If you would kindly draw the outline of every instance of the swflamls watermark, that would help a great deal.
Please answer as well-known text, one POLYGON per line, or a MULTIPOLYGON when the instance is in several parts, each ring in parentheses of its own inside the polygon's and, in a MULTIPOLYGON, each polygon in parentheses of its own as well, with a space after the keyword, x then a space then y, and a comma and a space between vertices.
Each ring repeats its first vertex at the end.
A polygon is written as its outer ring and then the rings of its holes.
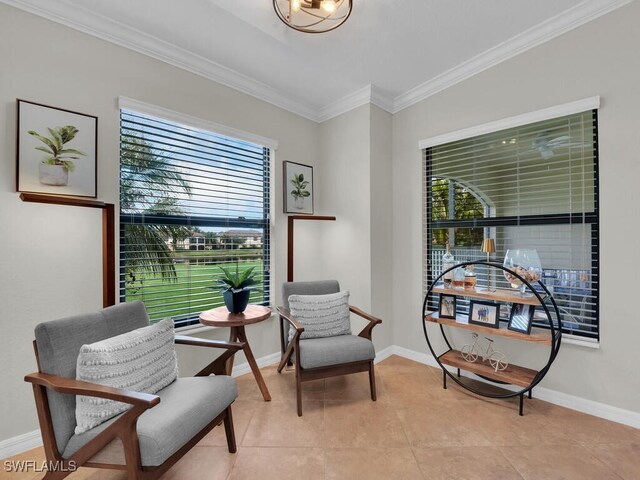
POLYGON ((72 472, 77 470, 77 463, 72 460, 67 462, 59 461, 14 460, 4 460, 4 471, 11 473, 18 473, 33 472, 37 473, 48 472, 72 472))

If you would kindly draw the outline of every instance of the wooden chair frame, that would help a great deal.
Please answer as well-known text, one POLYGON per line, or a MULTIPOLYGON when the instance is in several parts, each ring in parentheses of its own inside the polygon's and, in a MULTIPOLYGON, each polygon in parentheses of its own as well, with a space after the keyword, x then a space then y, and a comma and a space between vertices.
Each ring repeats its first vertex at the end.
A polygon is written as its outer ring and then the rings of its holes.
MULTIPOLYGON (((376 401, 376 392, 374 368, 374 360, 368 360, 307 369, 300 367, 300 336, 304 332, 304 328, 291 314, 288 309, 279 306, 277 310, 280 315, 280 331, 282 356, 277 370, 280 374, 284 367, 292 364, 291 357, 295 355, 296 390, 297 400, 297 415, 302 417, 302 382, 348 374, 368 371, 371 395, 371 400, 376 401), (285 341, 284 320, 295 330, 294 336, 285 347, 285 341)), ((358 335, 371 341, 372 330, 376 325, 381 324, 382 320, 371 315, 356 307, 350 305, 348 310, 369 321, 358 335)))
MULTIPOLYGON (((128 480, 147 480, 156 479, 161 476, 216 426, 224 422, 229 453, 236 453, 236 445, 231 407, 230 405, 161 465, 152 467, 142 466, 137 431, 137 420, 145 411, 160 403, 160 396, 125 390, 53 375, 41 373, 37 345, 35 341, 33 343, 39 371, 25 376, 25 381, 32 384, 47 463, 56 467, 46 473, 42 480, 55 480, 64 478, 79 466, 126 470, 128 480), (132 405, 130 409, 124 413, 108 427, 67 459, 62 457, 57 444, 47 397, 47 389, 64 394, 83 395, 114 400, 132 405), (125 465, 90 463, 91 458, 117 437, 122 441, 125 457, 125 465)), ((227 349, 227 350, 194 376, 208 376, 212 374, 226 375, 226 363, 239 350, 243 348, 244 343, 201 339, 193 337, 176 335, 175 344, 227 349)))

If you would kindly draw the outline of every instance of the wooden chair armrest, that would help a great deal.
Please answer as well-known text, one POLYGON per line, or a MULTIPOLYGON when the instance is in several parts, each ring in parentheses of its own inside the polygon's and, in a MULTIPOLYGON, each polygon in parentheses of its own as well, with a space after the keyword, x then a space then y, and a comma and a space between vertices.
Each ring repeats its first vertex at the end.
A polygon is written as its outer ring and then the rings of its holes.
POLYGON ((304 331, 304 327, 292 316, 289 310, 283 307, 277 307, 277 310, 281 317, 287 321, 296 331, 297 333, 301 333, 304 331))
POLYGON ((359 316, 369 321, 369 324, 366 325, 358 335, 359 336, 371 340, 372 329, 377 325, 382 323, 382 320, 369 314, 358 308, 350 305, 349 310, 359 316))
POLYGON ((25 376, 24 380, 35 385, 39 385, 63 394, 80 395, 109 399, 141 407, 147 409, 157 405, 160 401, 160 397, 156 395, 116 388, 98 384, 62 377, 54 375, 36 372, 25 376))
POLYGON ((299 355, 299 342, 301 334, 304 332, 304 328, 291 314, 289 310, 283 307, 277 307, 277 310, 282 319, 286 320, 295 331, 294 335, 288 343, 279 363, 277 370, 280 373, 287 363, 295 348, 296 355, 299 355))
POLYGON ((182 335, 175 335, 175 344, 207 347, 214 348, 223 348, 235 352, 242 349, 244 346, 244 342, 233 342, 221 340, 212 340, 182 335))
POLYGON ((349 310, 359 316, 375 324, 375 325, 383 323, 382 322, 382 320, 372 315, 365 312, 357 307, 350 305, 349 310))

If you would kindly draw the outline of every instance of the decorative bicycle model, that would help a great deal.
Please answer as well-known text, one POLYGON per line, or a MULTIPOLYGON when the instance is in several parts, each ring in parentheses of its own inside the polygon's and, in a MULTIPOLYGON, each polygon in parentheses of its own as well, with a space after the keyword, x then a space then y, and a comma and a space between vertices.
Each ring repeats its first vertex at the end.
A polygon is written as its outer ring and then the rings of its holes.
POLYGON ((464 345, 461 349, 461 355, 467 362, 474 363, 481 357, 483 362, 488 360, 490 365, 494 368, 495 372, 505 370, 508 366, 505 354, 498 351, 494 350, 493 345, 494 341, 486 336, 487 345, 485 349, 481 349, 479 342, 479 335, 476 333, 472 333, 473 343, 464 345))
POLYGON ((517 271, 500 264, 481 261, 473 261, 458 264, 442 272, 430 285, 424 299, 422 321, 425 338, 430 351, 443 372, 443 388, 447 389, 447 378, 454 380, 458 385, 478 395, 493 398, 506 398, 519 397, 519 414, 523 415, 524 395, 532 396, 532 390, 544 378, 555 359, 560 347, 562 334, 558 326, 562 324, 561 313, 553 297, 545 285, 538 280, 535 289, 531 282, 517 271), (538 327, 542 323, 549 332, 522 333, 502 327, 494 328, 468 323, 464 323, 452 318, 440 317, 437 311, 429 311, 428 306, 436 304, 432 294, 465 297, 502 302, 531 305, 542 310, 546 316, 537 320, 538 327), (444 286, 441 280, 448 272, 470 265, 477 265, 490 269, 502 270, 506 277, 519 281, 522 286, 519 293, 506 289, 498 289, 482 288, 478 285, 470 289, 457 289, 444 286), (492 339, 485 337, 489 344, 484 349, 480 344, 479 333, 549 346, 549 355, 546 363, 541 369, 534 369, 507 362, 505 355, 495 350, 492 339), (459 351, 453 348, 447 336, 446 326, 473 331, 473 343, 463 346, 459 351), (519 390, 503 390, 499 392, 493 389, 482 388, 481 384, 472 384, 461 378, 461 369, 469 372, 484 380, 495 383, 518 386, 519 390), (441 334, 447 349, 444 353, 437 354, 430 339, 427 327, 428 322, 439 324, 441 334), (457 375, 449 371, 450 366, 457 370, 457 375), (481 356, 483 361, 476 362, 481 356))

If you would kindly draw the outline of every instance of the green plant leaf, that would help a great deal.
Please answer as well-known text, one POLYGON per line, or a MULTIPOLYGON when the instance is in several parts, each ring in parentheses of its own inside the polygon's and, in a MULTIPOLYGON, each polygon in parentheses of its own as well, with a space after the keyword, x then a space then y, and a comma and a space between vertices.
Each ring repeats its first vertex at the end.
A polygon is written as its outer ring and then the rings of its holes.
POLYGON ((76 149, 63 149, 59 151, 59 155, 68 154, 74 154, 79 155, 86 156, 86 153, 76 149))
POLYGON ((75 166, 73 162, 69 160, 66 160, 62 162, 65 167, 69 172, 73 172, 75 170, 75 166))
POLYGON ((67 125, 58 129, 61 139, 63 145, 73 140, 79 131, 76 127, 71 125, 67 125))
POLYGON ((50 154, 55 155, 57 151, 55 144, 48 138, 40 135, 36 132, 31 130, 27 132, 28 134, 33 136, 42 142, 50 148, 50 154))
POLYGON ((56 129, 53 129, 48 127, 47 130, 49 131, 51 138, 55 142, 56 148, 57 151, 61 150, 63 147, 64 142, 60 133, 60 128, 56 129))

